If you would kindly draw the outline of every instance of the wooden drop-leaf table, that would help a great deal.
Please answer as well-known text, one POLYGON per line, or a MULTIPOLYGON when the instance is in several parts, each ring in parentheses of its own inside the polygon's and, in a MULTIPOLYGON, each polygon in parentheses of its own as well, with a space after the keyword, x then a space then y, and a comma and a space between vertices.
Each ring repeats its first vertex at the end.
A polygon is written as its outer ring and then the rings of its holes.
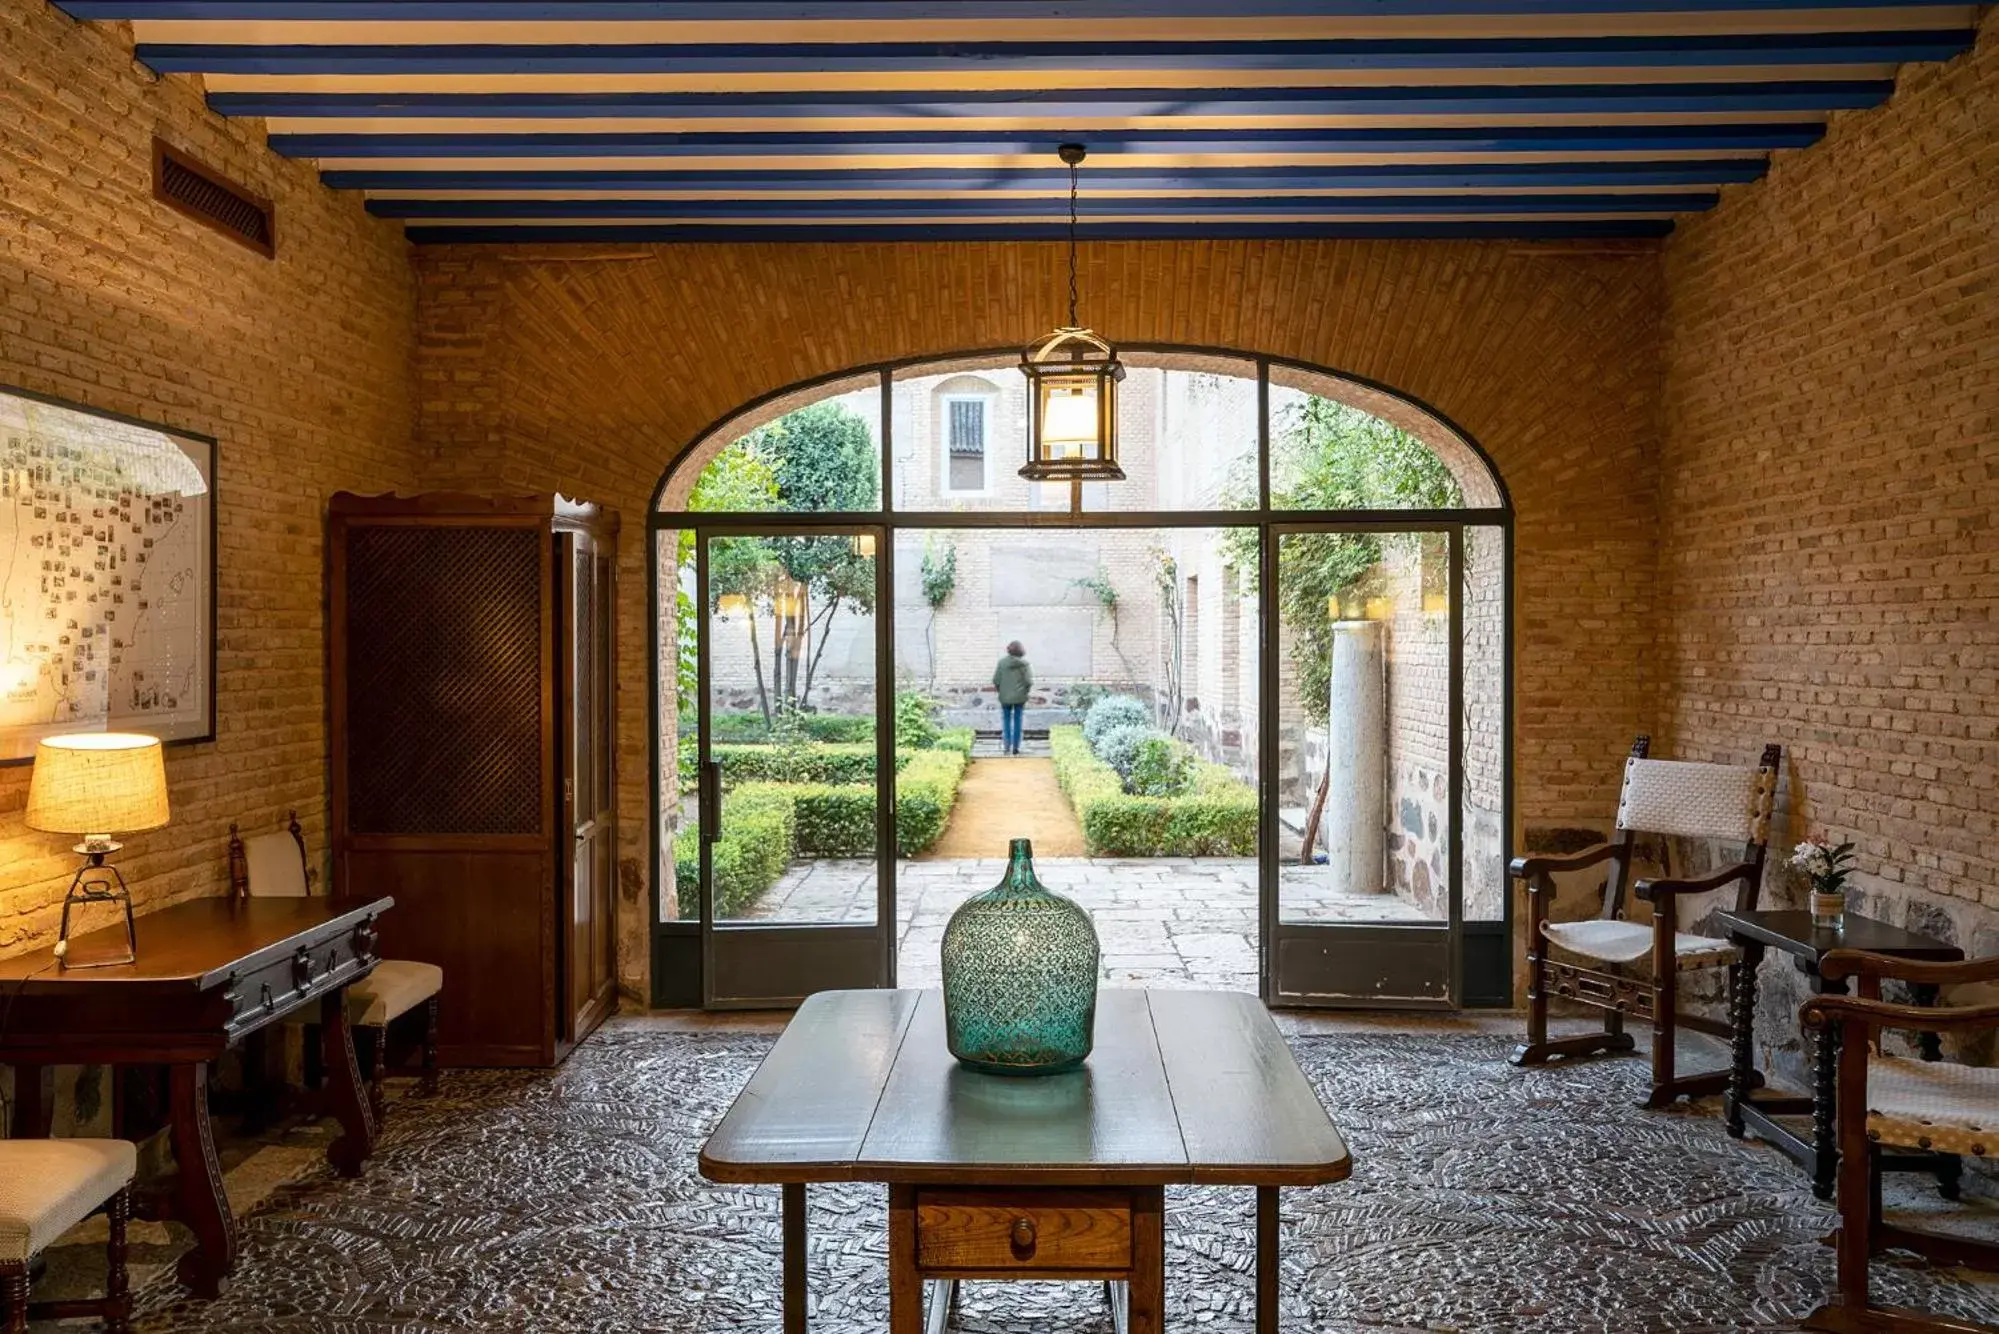
POLYGON ((1352 1165, 1344 1143, 1259 1000, 1243 993, 1107 989, 1099 995, 1093 1056, 1080 1071, 1037 1078, 987 1075, 959 1066, 946 1049, 942 997, 935 991, 853 991, 817 993, 804 1003, 705 1145, 699 1161, 703 1175, 717 1182, 781 1184, 783 1191, 783 1289, 785 1334, 806 1331, 806 1186, 815 1182, 869 1181, 889 1186, 890 1334, 919 1334, 928 1284, 931 1331, 943 1329, 956 1280, 1099 1280, 1107 1283, 1118 1324, 1140 1334, 1159 1334, 1164 1310, 1163 1187, 1184 1184, 1250 1186, 1257 1190, 1257 1330, 1276 1331, 1278 1190, 1342 1181, 1352 1165))

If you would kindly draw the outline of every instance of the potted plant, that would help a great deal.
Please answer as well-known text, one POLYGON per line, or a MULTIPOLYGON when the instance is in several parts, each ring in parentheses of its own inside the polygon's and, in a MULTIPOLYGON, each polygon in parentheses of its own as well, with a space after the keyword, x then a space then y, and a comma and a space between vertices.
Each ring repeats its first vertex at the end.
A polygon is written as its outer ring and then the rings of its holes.
POLYGON ((1810 883, 1810 908, 1815 926, 1838 930, 1842 928, 1845 908, 1845 884, 1855 865, 1854 842, 1848 841, 1834 845, 1821 833, 1796 845, 1790 863, 1805 873, 1810 883))

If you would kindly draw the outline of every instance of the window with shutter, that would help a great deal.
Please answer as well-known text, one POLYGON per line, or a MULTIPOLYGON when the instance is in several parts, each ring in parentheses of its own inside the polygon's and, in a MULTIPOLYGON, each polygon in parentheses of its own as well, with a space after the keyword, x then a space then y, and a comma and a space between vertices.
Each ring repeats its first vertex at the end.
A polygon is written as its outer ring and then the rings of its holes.
POLYGON ((980 396, 946 399, 946 467, 945 490, 949 493, 980 492, 986 490, 986 438, 987 400, 980 396))

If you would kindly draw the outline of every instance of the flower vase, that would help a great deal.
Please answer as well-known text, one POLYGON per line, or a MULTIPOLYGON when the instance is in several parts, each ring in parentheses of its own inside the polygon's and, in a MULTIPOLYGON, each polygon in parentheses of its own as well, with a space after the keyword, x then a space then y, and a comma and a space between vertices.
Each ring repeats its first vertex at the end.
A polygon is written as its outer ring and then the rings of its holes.
POLYGON ((981 1072, 1014 1075, 1053 1074, 1079 1067, 1092 1050, 1100 952, 1097 936, 1087 912, 1073 901, 1049 890, 1035 875, 1030 840, 1014 839, 1006 872, 997 886, 965 902, 951 915, 942 942, 943 997, 949 1050, 962 1063, 981 1072))
POLYGON ((1843 929, 1845 906, 1845 896, 1843 892, 1825 893, 1814 889, 1810 894, 1810 908, 1815 928, 1835 930, 1843 929))

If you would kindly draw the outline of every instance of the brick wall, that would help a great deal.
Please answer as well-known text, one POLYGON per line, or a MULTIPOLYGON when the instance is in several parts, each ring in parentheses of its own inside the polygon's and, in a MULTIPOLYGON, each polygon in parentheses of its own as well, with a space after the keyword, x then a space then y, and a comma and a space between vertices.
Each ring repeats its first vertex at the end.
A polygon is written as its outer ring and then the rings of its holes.
MULTIPOLYGON (((366 218, 359 198, 324 190, 309 167, 272 156, 254 126, 210 115, 190 78, 157 79, 131 61, 129 35, 115 25, 75 24, 41 0, 0 0, 0 382, 218 437, 218 741, 167 752, 173 824, 129 839, 122 863, 143 908, 223 889, 228 823, 274 828, 297 807, 316 853, 325 851, 321 514, 332 490, 410 487, 412 292, 406 245, 396 228, 366 218), (276 203, 278 258, 269 260, 151 200, 151 139, 156 133, 276 203)), ((23 829, 28 767, 0 769, 0 955, 47 945, 75 862, 64 838, 23 829)))
MULTIPOLYGON (((1649 657, 1656 558, 1652 521, 1661 293, 1656 245, 1325 242, 1086 243, 1081 254, 1084 314, 1112 339, 1248 349, 1330 366, 1398 387, 1448 415, 1492 453, 1518 507, 1518 794, 1526 826, 1602 824, 1614 806, 1619 757, 1657 713, 1649 657)), ((419 439, 432 483, 560 489, 613 503, 630 517, 621 549, 621 642, 645 643, 644 569, 639 520, 661 471, 691 442, 746 402, 807 378, 869 363, 1018 344, 1043 331, 1060 307, 1062 246, 1036 243, 445 247, 418 250, 419 439)), ((645 989, 646 655, 629 651, 620 660, 620 799, 625 985, 645 989)))
MULTIPOLYGON (((1999 951, 1999 537, 1999 287, 1999 21, 1988 19, 1977 48, 1945 66, 1910 68, 1885 110, 1837 118, 1819 147, 1778 158, 1766 182, 1729 190, 1713 214, 1684 225, 1668 244, 1659 578, 1664 753, 1749 761, 1767 738, 1788 747, 1777 840, 1784 847, 1811 829, 1858 842, 1860 910, 1946 937, 1980 955, 1999 951)), ((1766 1033, 1794 1032, 1797 990, 1790 969, 1766 965, 1766 1033)), ((1785 872, 1770 879, 1779 901, 1795 901, 1798 887, 1785 872)))

